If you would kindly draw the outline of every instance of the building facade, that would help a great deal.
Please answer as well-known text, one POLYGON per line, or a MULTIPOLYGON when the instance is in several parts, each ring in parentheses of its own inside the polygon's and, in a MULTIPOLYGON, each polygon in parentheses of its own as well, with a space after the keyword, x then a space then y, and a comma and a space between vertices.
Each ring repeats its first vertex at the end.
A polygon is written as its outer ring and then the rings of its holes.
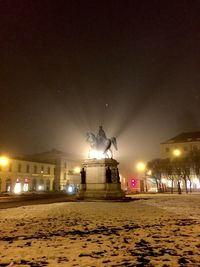
POLYGON ((68 191, 69 188, 74 190, 78 190, 80 183, 80 179, 81 161, 73 160, 69 160, 67 156, 63 152, 56 150, 52 150, 50 151, 18 158, 9 158, 8 163, 9 164, 3 165, 0 164, 0 194, 5 192, 10 193, 40 192, 59 191, 68 191))
MULTIPOLYGON (((178 156, 179 157, 183 157, 192 151, 200 150, 200 132, 185 132, 187 133, 182 133, 160 144, 160 150, 161 158, 164 159, 168 158, 172 160, 176 158, 178 156), (176 155, 175 151, 179 153, 176 155)), ((183 184, 185 183, 180 177, 176 177, 176 178, 172 183, 172 179, 167 179, 164 175, 162 178, 162 183, 166 188, 170 188, 175 187, 173 188, 178 189, 178 187, 182 187, 180 188, 183 189, 185 185, 183 184)), ((190 178, 187 182, 187 186, 188 190, 190 188, 194 191, 200 191, 200 177, 197 176, 191 168, 190 171, 190 178)))
POLYGON ((73 189, 78 189, 79 187, 81 178, 80 177, 80 173, 82 164, 82 160, 72 160, 72 155, 69 155, 61 151, 53 149, 49 151, 32 155, 29 156, 29 158, 40 162, 44 161, 55 165, 54 181, 53 186, 53 190, 56 191, 63 191, 68 190, 69 186, 75 188, 73 189))
POLYGON ((0 192, 17 193, 23 192, 27 192, 52 191, 53 189, 53 185, 55 168, 55 164, 44 163, 25 160, 13 158, 9 158, 8 163, 4 166, 0 166, 0 192))
POLYGON ((160 144, 160 151, 161 157, 162 159, 167 158, 171 158, 175 155, 173 153, 175 149, 179 149, 181 154, 182 155, 186 154, 191 151, 194 150, 200 150, 200 132, 188 132, 186 133, 182 133, 160 144))

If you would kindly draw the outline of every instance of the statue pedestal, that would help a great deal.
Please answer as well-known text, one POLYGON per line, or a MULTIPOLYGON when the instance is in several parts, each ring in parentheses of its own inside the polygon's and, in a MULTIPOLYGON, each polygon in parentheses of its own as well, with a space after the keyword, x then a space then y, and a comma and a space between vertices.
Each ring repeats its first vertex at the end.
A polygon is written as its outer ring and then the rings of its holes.
POLYGON ((90 159, 86 160, 83 164, 83 167, 86 173, 86 179, 84 184, 81 184, 79 195, 79 199, 89 199, 87 198, 94 199, 121 199, 125 197, 124 193, 121 189, 121 184, 119 180, 119 176, 117 166, 119 164, 116 160, 107 158, 105 159, 90 159), (110 173, 110 177, 108 177, 107 171, 109 167, 110 173))

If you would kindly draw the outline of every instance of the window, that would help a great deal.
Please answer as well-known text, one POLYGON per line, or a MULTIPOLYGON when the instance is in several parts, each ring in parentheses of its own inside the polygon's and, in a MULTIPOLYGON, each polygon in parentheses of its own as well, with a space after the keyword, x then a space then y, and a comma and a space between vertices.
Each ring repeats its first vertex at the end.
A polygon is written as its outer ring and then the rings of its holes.
POLYGON ((64 180, 66 180, 66 173, 64 173, 64 180))
POLYGON ((195 145, 193 145, 192 148, 192 150, 196 150, 194 151, 198 150, 198 147, 195 145))
POLYGON ((21 172, 21 164, 18 164, 18 172, 21 172))
POLYGON ((48 174, 50 174, 50 167, 48 167, 48 174))
POLYGON ((45 172, 44 171, 44 166, 41 166, 41 173, 45 172))
POLYGON ((29 173, 30 169, 30 167, 27 163, 26 170, 26 172, 29 173))
POLYGON ((9 172, 12 172, 12 164, 10 162, 9 167, 9 172))
POLYGON ((170 150, 167 146, 165 150, 167 152, 169 152, 170 150))
POLYGON ((37 173, 37 166, 35 164, 34 169, 34 173, 37 173))
POLYGON ((185 145, 184 147, 184 150, 185 152, 189 150, 188 149, 185 145))
POLYGON ((6 192, 11 192, 11 180, 8 178, 6 181, 6 192))
POLYGON ((64 166, 64 168, 67 168, 67 165, 65 161, 64 166))

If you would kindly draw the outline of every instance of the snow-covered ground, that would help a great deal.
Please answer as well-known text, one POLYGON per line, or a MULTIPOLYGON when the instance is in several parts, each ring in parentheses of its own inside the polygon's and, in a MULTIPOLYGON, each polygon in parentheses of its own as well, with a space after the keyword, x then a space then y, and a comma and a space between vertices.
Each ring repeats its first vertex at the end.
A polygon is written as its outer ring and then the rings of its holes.
POLYGON ((137 196, 136 200, 129 202, 72 202, 27 206, 0 210, 0 266, 30 266, 34 267, 45 266, 49 266, 53 267, 60 266, 107 266, 160 266, 164 267, 171 266, 200 266, 200 194, 180 195, 173 195, 153 195, 137 196))

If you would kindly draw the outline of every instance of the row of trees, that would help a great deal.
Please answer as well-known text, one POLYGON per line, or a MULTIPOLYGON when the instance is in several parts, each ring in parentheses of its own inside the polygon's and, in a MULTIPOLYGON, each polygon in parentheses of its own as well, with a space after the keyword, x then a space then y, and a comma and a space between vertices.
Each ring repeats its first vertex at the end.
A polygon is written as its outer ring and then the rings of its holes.
POLYGON ((154 159, 148 162, 147 167, 147 168, 151 170, 152 174, 156 181, 158 192, 161 192, 167 190, 163 187, 162 178, 164 177, 169 180, 171 181, 171 193, 173 193, 175 185, 176 184, 177 184, 177 188, 179 193, 181 193, 181 185, 180 187, 181 180, 184 184, 184 185, 186 193, 191 192, 192 192, 192 183, 191 179, 192 175, 196 175, 199 179, 200 169, 200 150, 193 150, 187 154, 172 158, 172 159, 166 158, 168 159, 154 159))

